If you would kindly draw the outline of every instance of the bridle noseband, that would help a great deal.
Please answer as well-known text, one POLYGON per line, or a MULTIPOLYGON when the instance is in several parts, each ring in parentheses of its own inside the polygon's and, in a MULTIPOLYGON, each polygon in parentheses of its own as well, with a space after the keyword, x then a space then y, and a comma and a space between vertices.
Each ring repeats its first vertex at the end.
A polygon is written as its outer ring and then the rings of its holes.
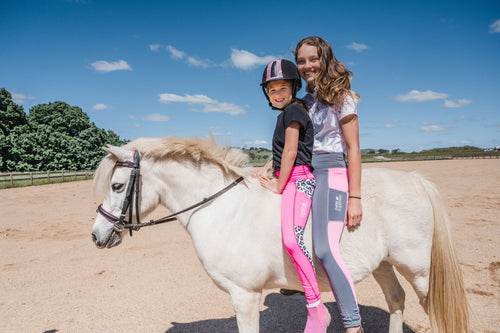
POLYGON ((118 217, 104 209, 101 203, 96 210, 113 224, 113 229, 117 232, 122 232, 125 228, 129 228, 130 235, 132 235, 132 230, 139 230, 141 226, 135 226, 131 224, 133 215, 133 204, 132 204, 134 193, 134 187, 135 189, 135 200, 136 218, 138 225, 140 222, 138 204, 140 188, 140 156, 138 152, 134 150, 133 155, 133 162, 127 161, 123 162, 119 161, 115 162, 115 167, 125 167, 132 168, 128 185, 126 190, 126 194, 121 213, 119 217, 118 217), (129 221, 125 221, 127 210, 129 213, 129 221))
POLYGON ((127 161, 123 162, 119 161, 115 162, 115 167, 125 167, 132 168, 128 185, 126 191, 126 196, 123 204, 121 213, 119 217, 111 213, 104 209, 102 203, 98 206, 97 211, 113 224, 114 231, 119 233, 124 231, 124 229, 129 229, 130 234, 132 237, 132 230, 138 231, 142 227, 164 223, 176 220, 178 215, 198 207, 208 202, 213 200, 241 182, 244 178, 240 177, 216 193, 191 206, 162 218, 144 223, 140 223, 139 210, 140 182, 140 156, 138 152, 134 150, 133 155, 133 162, 127 161), (135 206, 136 224, 132 223, 134 204, 135 206), (129 213, 129 221, 125 220, 128 211, 129 213), (133 199, 134 193, 135 191, 135 200, 133 199))

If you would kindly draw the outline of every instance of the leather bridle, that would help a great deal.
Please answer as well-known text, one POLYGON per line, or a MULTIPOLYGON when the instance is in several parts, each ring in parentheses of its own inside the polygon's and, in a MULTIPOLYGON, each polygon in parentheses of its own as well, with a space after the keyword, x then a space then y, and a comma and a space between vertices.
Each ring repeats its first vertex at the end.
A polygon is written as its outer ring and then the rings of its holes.
POLYGON ((123 162, 119 161, 115 162, 115 167, 126 167, 132 169, 128 185, 126 190, 126 194, 121 213, 119 217, 111 213, 104 209, 102 204, 98 205, 97 212, 99 213, 112 223, 114 231, 121 232, 128 228, 131 236, 132 236, 132 230, 138 231, 142 227, 165 223, 176 220, 178 215, 198 207, 208 202, 213 200, 241 182, 244 178, 240 177, 216 193, 206 198, 199 202, 180 211, 171 214, 162 218, 144 223, 140 223, 139 210, 140 182, 140 156, 138 152, 134 150, 133 155, 133 162, 127 161, 123 162), (133 224, 132 222, 134 206, 135 204, 135 213, 137 223, 133 224), (125 220, 128 210, 129 216, 128 221, 125 220), (134 191, 135 193, 135 200, 134 197, 134 191))

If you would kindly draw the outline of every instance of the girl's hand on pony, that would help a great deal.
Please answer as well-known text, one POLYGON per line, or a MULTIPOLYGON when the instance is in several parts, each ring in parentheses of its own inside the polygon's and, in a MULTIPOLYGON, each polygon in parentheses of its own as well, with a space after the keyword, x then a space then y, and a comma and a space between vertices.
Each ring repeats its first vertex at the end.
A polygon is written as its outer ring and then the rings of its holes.
POLYGON ((264 166, 257 169, 257 171, 252 174, 252 176, 253 178, 268 177, 271 175, 272 175, 272 160, 269 160, 264 166))
POLYGON ((278 186, 278 182, 274 179, 271 179, 265 176, 258 176, 259 181, 262 187, 263 187, 273 192, 273 193, 280 194, 277 187, 278 186))
POLYGON ((254 178, 259 178, 263 176, 264 174, 264 168, 266 167, 261 167, 257 169, 251 176, 254 178))

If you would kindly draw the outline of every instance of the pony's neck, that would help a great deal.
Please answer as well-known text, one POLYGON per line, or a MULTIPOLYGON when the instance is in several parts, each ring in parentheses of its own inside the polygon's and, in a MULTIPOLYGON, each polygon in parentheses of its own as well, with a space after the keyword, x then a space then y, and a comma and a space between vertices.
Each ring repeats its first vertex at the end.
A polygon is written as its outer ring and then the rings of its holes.
MULTIPOLYGON (((218 166, 206 163, 195 163, 187 159, 165 161, 159 164, 155 171, 156 177, 155 186, 159 187, 158 192, 161 204, 174 212, 182 210, 201 201, 205 198, 212 195, 225 186, 226 180, 222 171, 218 166)), ((187 221, 186 218, 190 216, 193 212, 188 212, 181 215, 179 219, 184 225, 187 221)))

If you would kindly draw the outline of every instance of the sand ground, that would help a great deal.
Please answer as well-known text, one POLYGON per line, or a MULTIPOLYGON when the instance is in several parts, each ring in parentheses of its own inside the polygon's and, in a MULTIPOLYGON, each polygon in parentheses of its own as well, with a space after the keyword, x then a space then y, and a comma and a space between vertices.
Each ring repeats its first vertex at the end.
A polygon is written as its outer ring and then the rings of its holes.
MULTIPOLYGON (((98 250, 91 241, 90 233, 99 199, 93 196, 91 180, 79 182, 0 190, 0 332, 237 332, 236 323, 229 296, 216 288, 199 263, 187 232, 178 222, 143 229, 118 247, 106 250, 98 250)), ((380 167, 419 172, 437 184, 446 202, 452 219, 455 242, 473 315, 473 332, 500 332, 500 160, 467 160, 408 162, 394 162, 379 164, 364 164, 363 168, 380 167)), ((261 309, 261 332, 301 332, 307 318, 302 296, 283 297, 275 290, 269 290, 263 295, 261 309)), ((371 276, 356 285, 357 293, 364 325, 368 333, 387 332, 388 310, 382 292, 371 276)), ((404 332, 429 332, 428 320, 409 284, 401 282, 407 293, 404 332)), ((335 321, 328 332, 342 332, 332 293, 323 293, 324 301, 331 310, 335 321)), ((167 209, 159 208, 152 215, 158 217, 165 215, 167 209)))

